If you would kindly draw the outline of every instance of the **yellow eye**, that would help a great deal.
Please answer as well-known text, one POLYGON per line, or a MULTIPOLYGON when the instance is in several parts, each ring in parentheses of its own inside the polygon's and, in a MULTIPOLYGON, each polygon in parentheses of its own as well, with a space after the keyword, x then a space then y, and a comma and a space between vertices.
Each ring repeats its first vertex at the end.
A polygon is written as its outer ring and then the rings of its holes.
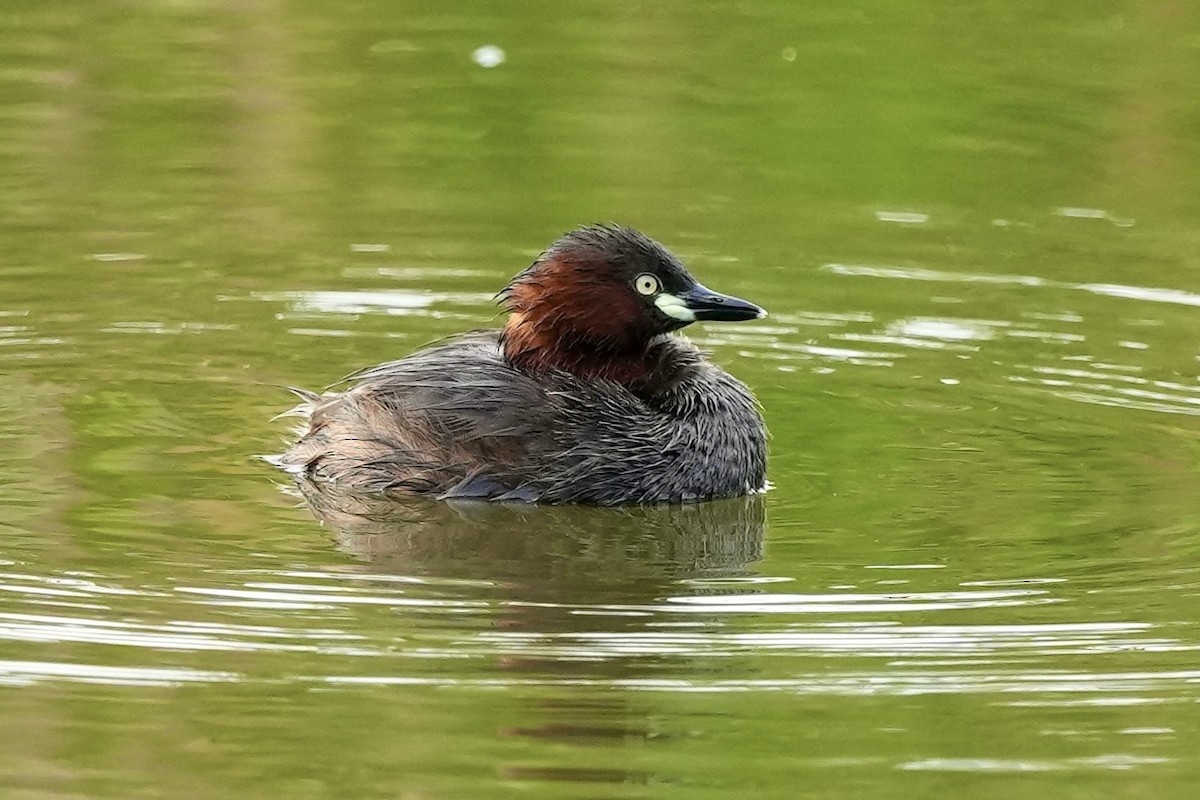
POLYGON ((635 287, 638 293, 647 296, 653 295, 659 292, 661 287, 659 279, 654 274, 644 273, 637 276, 635 280, 635 287))

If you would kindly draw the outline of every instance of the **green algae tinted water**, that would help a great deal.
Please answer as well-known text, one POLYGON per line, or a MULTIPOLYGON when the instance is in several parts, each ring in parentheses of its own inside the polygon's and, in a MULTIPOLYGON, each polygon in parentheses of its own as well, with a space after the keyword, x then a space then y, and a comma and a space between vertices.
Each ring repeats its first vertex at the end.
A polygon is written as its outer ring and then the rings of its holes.
POLYGON ((1200 770, 1200 94, 1200 13, 1186 2, 980 3, 938 8, 917 3, 535 4, 132 2, 100 5, 10 0, 0 12, 0 710, 0 798, 628 798, 1195 797, 1200 770), (601 219, 633 224, 670 245, 707 285, 766 305, 768 319, 688 331, 760 395, 772 433, 771 492, 762 498, 696 507, 624 510, 415 508, 401 519, 315 521, 258 455, 278 452, 287 433, 285 384, 317 387, 456 331, 497 323, 490 296, 564 228, 601 219))

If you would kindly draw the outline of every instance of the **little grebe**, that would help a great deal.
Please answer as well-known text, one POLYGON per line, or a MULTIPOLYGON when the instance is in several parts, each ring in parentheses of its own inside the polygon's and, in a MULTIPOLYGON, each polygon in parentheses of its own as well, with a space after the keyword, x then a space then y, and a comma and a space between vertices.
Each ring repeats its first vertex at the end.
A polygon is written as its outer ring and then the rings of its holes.
POLYGON ((497 296, 510 313, 503 330, 474 331, 352 376, 349 391, 319 395, 297 390, 305 402, 296 410, 308 420, 300 439, 277 461, 299 479, 337 491, 393 495, 432 495, 440 498, 611 505, 686 501, 743 495, 761 490, 765 483, 766 433, 756 400, 746 386, 707 360, 701 350, 671 333, 695 321, 743 321, 766 316, 759 306, 705 289, 666 248, 635 230, 614 226, 587 226, 565 234, 497 296))

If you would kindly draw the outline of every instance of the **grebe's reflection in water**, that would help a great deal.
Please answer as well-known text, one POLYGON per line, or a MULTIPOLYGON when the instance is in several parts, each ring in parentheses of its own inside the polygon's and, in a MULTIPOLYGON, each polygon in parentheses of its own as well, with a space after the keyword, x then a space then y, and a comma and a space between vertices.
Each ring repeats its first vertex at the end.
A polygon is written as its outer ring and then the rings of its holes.
POLYGON ((330 493, 327 486, 302 482, 297 484, 314 514, 329 527, 340 546, 359 560, 367 573, 416 579, 410 591, 434 595, 446 606, 460 610, 405 620, 403 638, 421 642, 427 652, 437 642, 468 661, 456 660, 454 685, 469 677, 493 689, 505 688, 513 692, 509 711, 497 719, 497 732, 506 737, 554 742, 562 751, 554 763, 528 764, 518 760, 497 765, 509 779, 601 784, 634 784, 678 778, 607 765, 599 770, 584 744, 615 746, 664 740, 653 702, 644 692, 616 688, 630 683, 676 679, 713 666, 678 648, 679 641, 728 624, 721 606, 698 610, 694 602, 677 602, 685 597, 759 593, 763 590, 749 570, 762 556, 765 522, 764 501, 760 495, 697 504, 606 508, 483 503, 451 503, 414 499, 399 501, 330 493))
POLYGON ((328 485, 308 482, 299 477, 296 483, 310 510, 331 530, 340 547, 379 570, 456 579, 510 580, 523 579, 579 588, 626 585, 633 595, 643 594, 628 583, 673 583, 682 579, 736 577, 762 557, 765 522, 764 500, 760 495, 693 504, 604 508, 472 502, 438 502, 414 498, 398 500, 330 491, 328 485))

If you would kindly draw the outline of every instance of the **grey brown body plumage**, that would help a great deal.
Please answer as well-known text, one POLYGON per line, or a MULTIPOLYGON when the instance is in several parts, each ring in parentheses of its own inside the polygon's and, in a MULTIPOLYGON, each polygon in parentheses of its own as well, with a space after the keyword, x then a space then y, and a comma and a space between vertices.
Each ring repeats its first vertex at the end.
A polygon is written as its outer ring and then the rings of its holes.
POLYGON ((629 385, 550 368, 531 373, 514 366, 505 356, 499 330, 468 333, 408 357, 368 369, 351 378, 353 386, 343 393, 312 398, 301 407, 309 422, 302 438, 281 457, 281 464, 312 482, 334 485, 345 491, 553 503, 619 504, 686 501, 748 494, 764 487, 767 435, 753 396, 745 386, 709 361, 687 341, 669 334, 656 337, 646 350, 647 373, 629 385))

